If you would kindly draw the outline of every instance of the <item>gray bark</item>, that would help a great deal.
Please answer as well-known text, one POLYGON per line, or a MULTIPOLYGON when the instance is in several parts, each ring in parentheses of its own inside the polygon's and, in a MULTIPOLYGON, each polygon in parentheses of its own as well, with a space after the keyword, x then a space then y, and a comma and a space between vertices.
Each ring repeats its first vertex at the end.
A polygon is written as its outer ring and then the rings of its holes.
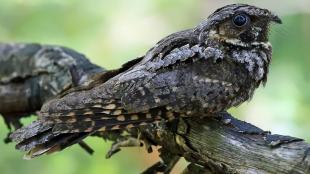
POLYGON ((10 44, 0 43, 0 111, 10 129, 12 124, 15 128, 19 128, 22 125, 18 122, 20 118, 34 113, 40 109, 44 102, 60 93, 71 86, 72 79, 70 71, 74 71, 82 77, 78 83, 81 84, 89 79, 94 74, 105 70, 91 63, 85 56, 70 49, 64 47, 34 44, 10 44))
MULTIPOLYGON (((168 124, 163 123, 147 126, 140 128, 144 140, 148 140, 153 145, 161 146, 161 156, 165 165, 158 163, 147 170, 143 173, 153 173, 161 168, 168 173, 181 156, 191 163, 184 171, 183 174, 194 173, 287 173, 310 174, 310 145, 301 139, 287 136, 275 135, 264 131, 248 123, 237 120, 227 113, 221 113, 214 118, 194 118, 182 119, 168 124)), ((72 50, 63 47, 34 44, 0 44, 0 112, 4 118, 9 127, 12 125, 16 128, 22 127, 19 121, 22 117, 37 112, 45 101, 59 94, 72 85, 72 81, 75 83, 82 84, 88 82, 94 74, 105 71, 103 69, 89 62, 86 57, 72 50), (70 71, 75 71, 76 74, 84 78, 78 79, 72 78, 70 71)), ((138 133, 135 131, 131 131, 133 136, 138 133)))

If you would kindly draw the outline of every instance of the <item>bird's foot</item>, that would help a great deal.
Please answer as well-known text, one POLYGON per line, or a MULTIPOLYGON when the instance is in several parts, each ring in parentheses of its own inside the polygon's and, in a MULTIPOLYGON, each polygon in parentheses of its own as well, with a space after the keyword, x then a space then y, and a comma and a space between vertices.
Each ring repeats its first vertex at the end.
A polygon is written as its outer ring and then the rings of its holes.
POLYGON ((106 157, 107 159, 111 157, 115 154, 121 150, 121 147, 139 147, 143 146, 143 145, 142 141, 136 138, 129 136, 123 136, 119 138, 112 144, 112 145, 109 151, 107 152, 106 157))

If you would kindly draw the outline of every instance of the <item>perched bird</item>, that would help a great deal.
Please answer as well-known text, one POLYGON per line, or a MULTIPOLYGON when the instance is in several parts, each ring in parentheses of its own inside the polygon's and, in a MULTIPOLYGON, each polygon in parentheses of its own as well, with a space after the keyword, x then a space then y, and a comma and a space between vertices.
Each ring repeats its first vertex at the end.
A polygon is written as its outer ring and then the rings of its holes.
POLYGON ((225 111, 232 107, 237 106, 251 98, 256 88, 266 83, 268 70, 272 55, 272 48, 268 40, 269 28, 272 22, 281 23, 280 18, 268 10, 245 4, 231 4, 218 9, 205 20, 200 23, 197 27, 172 34, 161 40, 142 57, 126 63, 122 68, 108 72, 100 77, 95 85, 90 85, 86 88, 74 89, 65 94, 46 103, 42 108, 39 115, 39 120, 29 126, 16 131, 11 137, 18 143, 17 148, 28 152, 30 158, 46 153, 57 151, 81 141, 84 137, 96 132, 132 128, 162 120, 171 120, 181 117, 200 117, 209 116, 217 112, 225 111))

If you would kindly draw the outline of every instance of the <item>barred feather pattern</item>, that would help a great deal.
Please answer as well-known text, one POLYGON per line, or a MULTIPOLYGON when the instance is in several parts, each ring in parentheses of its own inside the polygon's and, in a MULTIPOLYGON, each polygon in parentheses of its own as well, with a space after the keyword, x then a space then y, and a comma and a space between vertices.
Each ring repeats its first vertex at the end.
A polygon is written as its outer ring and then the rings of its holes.
POLYGON ((134 113, 129 113, 123 109, 120 103, 115 100, 112 100, 104 102, 106 104, 95 104, 84 107, 87 109, 77 109, 68 111, 53 113, 41 113, 41 119, 43 119, 46 124, 53 124, 53 133, 57 134, 72 133, 88 132, 101 131, 105 131, 123 129, 127 129, 135 127, 162 120, 172 120, 181 116, 185 116, 185 114, 178 113, 171 111, 169 107, 164 107, 154 108, 144 112, 134 113))
POLYGON ((39 156, 43 154, 49 154, 58 151, 60 151, 76 143, 78 143, 87 136, 91 133, 81 133, 67 134, 53 133, 52 129, 53 125, 42 122, 42 120, 38 120, 33 122, 33 123, 26 127, 19 129, 12 134, 11 133, 11 137, 16 143, 17 141, 16 149, 22 150, 27 152, 24 157, 26 159, 30 159, 39 156))
POLYGON ((122 130, 138 127, 162 120, 172 120, 179 117, 185 117, 185 114, 173 112, 170 107, 166 107, 154 108, 144 112, 134 113, 129 113, 123 109, 119 101, 112 99, 114 100, 103 100, 99 103, 95 103, 85 107, 87 109, 77 109, 68 111, 48 112, 41 112, 39 120, 26 127, 19 129, 10 136, 17 142, 16 148, 24 151, 28 151, 25 155, 25 159, 30 159, 44 154, 48 154, 62 150, 72 145, 80 142, 85 138, 95 132, 105 131, 122 130))
POLYGON ((184 114, 175 113, 166 109, 154 109, 147 113, 127 114, 123 112, 125 110, 115 109, 108 110, 99 108, 91 113, 88 111, 81 111, 77 110, 66 113, 58 113, 56 117, 51 114, 48 116, 44 114, 44 118, 31 124, 33 125, 37 125, 40 129, 34 131, 24 130, 25 129, 30 129, 31 127, 26 127, 16 132, 11 136, 17 143, 16 148, 24 151, 28 151, 25 155, 24 159, 30 159, 44 154, 48 154, 62 150, 74 144, 78 143, 88 136, 97 131, 102 131, 123 130, 146 125, 163 119, 167 120, 171 120, 184 114), (32 132, 32 134, 25 135, 24 132, 32 132), (111 112, 111 115, 108 115, 107 111, 111 112))

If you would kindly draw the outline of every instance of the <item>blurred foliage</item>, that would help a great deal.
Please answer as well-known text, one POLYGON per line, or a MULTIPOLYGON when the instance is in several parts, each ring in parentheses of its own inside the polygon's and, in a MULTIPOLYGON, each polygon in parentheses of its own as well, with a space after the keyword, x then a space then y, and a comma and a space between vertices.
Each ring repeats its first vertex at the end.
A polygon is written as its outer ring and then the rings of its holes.
MULTIPOLYGON (((123 0, 49 0, 0 0, 0 41, 5 42, 34 42, 67 46, 87 55, 93 62, 110 69, 118 67, 125 62, 143 54, 160 39, 168 34, 194 26, 218 7, 236 1, 194 0, 133 0, 129 1, 123 0)), ((260 6, 274 8, 283 17, 284 25, 272 27, 271 40, 274 46, 274 55, 268 83, 265 88, 261 88, 256 94, 251 102, 231 111, 237 116, 256 125, 279 134, 288 134, 304 138, 309 142, 310 122, 310 75, 310 60, 309 55, 310 35, 309 6, 302 4, 309 2, 302 0, 297 2, 288 0, 272 1, 265 0, 257 2, 260 6), (281 5, 273 5, 277 3, 281 5)), ((138 173, 156 161, 157 154, 149 155, 141 148, 127 149, 108 160, 105 159, 105 153, 110 145, 97 138, 88 138, 87 140, 96 151, 93 156, 89 156, 76 146, 55 155, 42 157, 31 161, 22 161, 22 153, 15 151, 13 144, 6 145, 0 141, 1 154, 0 159, 0 172, 4 174, 30 173, 35 174, 54 174, 59 173, 63 174, 126 173, 138 173)), ((5 138, 7 131, 4 123, 0 123, 0 137, 5 138)), ((248 0, 241 1, 254 3, 248 0)))

